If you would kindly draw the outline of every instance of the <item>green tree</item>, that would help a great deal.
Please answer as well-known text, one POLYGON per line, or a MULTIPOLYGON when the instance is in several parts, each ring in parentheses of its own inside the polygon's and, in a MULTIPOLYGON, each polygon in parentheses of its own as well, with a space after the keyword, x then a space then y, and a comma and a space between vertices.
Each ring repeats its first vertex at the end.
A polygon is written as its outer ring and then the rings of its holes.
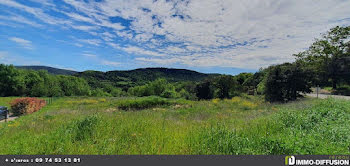
POLYGON ((66 76, 60 75, 59 78, 61 88, 65 96, 86 96, 91 95, 91 91, 87 81, 82 78, 80 78, 72 76, 66 76))
POLYGON ((307 93, 311 92, 310 87, 311 89, 311 79, 312 77, 311 72, 304 70, 299 64, 295 63, 291 64, 292 63, 285 63, 283 64, 269 67, 266 79, 265 86, 265 100, 272 102, 284 102, 297 99, 297 97, 302 96, 298 93, 307 93))
MULTIPOLYGON (((259 93, 258 88, 260 83, 263 82, 263 81, 265 74, 263 69, 260 69, 260 70, 252 75, 251 75, 246 79, 245 80, 243 83, 243 87, 247 90, 253 90, 254 93, 259 93)), ((261 85, 260 88, 262 87, 261 85)))
POLYGON ((8 65, 0 64, 0 95, 3 96, 12 96, 23 95, 22 92, 23 92, 23 88, 25 88, 24 80, 21 78, 20 73, 17 69, 15 69, 13 65, 8 65))
POLYGON ((195 89, 196 93, 196 97, 199 99, 212 99, 214 96, 214 87, 213 83, 210 80, 206 80, 197 84, 195 89))
POLYGON ((350 78, 350 56, 349 51, 350 41, 349 43, 350 35, 350 26, 346 27, 338 27, 333 28, 325 34, 323 36, 321 39, 317 39, 309 48, 309 49, 301 53, 295 55, 297 58, 298 63, 302 63, 305 68, 311 69, 316 77, 314 84, 328 85, 329 78, 332 86, 335 90, 338 84, 342 81, 348 81, 344 78, 350 78))
MULTIPOLYGON (((229 98, 235 96, 239 93, 239 89, 237 88, 239 84, 239 82, 234 79, 234 77, 228 75, 224 75, 222 76, 218 76, 220 77, 216 78, 214 83, 216 90, 216 97, 223 99, 224 98, 229 98)), ((242 79, 241 81, 243 81, 242 79)))

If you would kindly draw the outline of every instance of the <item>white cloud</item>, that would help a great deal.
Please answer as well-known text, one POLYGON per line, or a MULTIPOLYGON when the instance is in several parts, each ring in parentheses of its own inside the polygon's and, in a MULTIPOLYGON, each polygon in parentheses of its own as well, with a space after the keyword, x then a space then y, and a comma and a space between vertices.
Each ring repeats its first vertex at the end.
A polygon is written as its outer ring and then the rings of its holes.
POLYGON ((33 49, 32 43, 31 41, 16 37, 10 37, 12 38, 7 38, 10 40, 17 43, 18 44, 24 48, 29 49, 33 49))
MULTIPOLYGON (((51 5, 50 1, 45 1, 46 8, 34 8, 9 0, 1 0, 0 4, 23 10, 48 24, 65 26, 93 34, 98 39, 80 39, 78 44, 84 43, 96 46, 108 45, 115 49, 131 54, 144 56, 136 58, 136 61, 170 65, 178 62, 190 66, 213 66, 251 68, 256 69, 269 65, 293 60, 292 54, 301 51, 310 45, 314 38, 325 32, 330 28, 339 25, 350 25, 350 1, 342 0, 295 0, 291 1, 285 0, 281 1, 273 0, 194 0, 172 1, 160 0, 156 1, 150 0, 105 0, 101 2, 91 1, 87 2, 71 0, 64 0, 65 3, 75 8, 76 12, 66 12, 66 10, 59 10, 55 5, 51 5), (48 8, 65 14, 70 19, 63 19, 52 16, 45 12, 48 8), (119 22, 112 23, 111 18, 122 18, 128 20, 129 27, 119 22), (127 46, 118 43, 114 43, 115 39, 125 41, 127 46)), ((16 21, 31 24, 23 17, 16 21)))
POLYGON ((77 25, 72 25, 71 27, 75 29, 85 31, 89 31, 98 29, 99 28, 95 26, 91 26, 77 25))
POLYGON ((8 20, 16 22, 25 24, 35 27, 42 27, 44 26, 33 21, 27 19, 21 16, 4 16, 0 15, 0 20, 8 20))
POLYGON ((143 55, 156 56, 166 56, 166 58, 155 59, 151 58, 138 58, 138 60, 149 61, 160 63, 168 63, 178 61, 185 64, 196 66, 221 66, 251 68, 257 68, 271 64, 294 60, 291 54, 301 51, 317 36, 331 27, 340 24, 349 24, 349 21, 337 22, 339 20, 350 17, 350 1, 326 0, 312 1, 298 0, 294 1, 256 0, 239 1, 211 0, 200 1, 196 0, 169 2, 163 0, 155 1, 137 1, 107 0, 102 3, 85 3, 73 1, 65 1, 90 17, 99 18, 106 23, 106 17, 112 17, 117 16, 125 19, 132 20, 130 28, 133 32, 138 33, 135 37, 130 32, 118 31, 118 27, 114 28, 120 36, 148 46, 154 50, 145 49, 137 46, 122 48, 125 52, 143 55), (151 44, 162 44, 162 42, 183 43, 163 48, 151 44), (162 35, 165 39, 153 39, 154 35, 162 35), (202 56, 194 57, 195 53, 202 56), (104 13, 100 18, 98 13, 104 13))
POLYGON ((141 55, 156 56, 164 56, 164 55, 157 52, 152 51, 148 50, 138 47, 132 46, 128 46, 130 47, 120 48, 126 52, 131 53, 129 54, 141 55))
POLYGON ((75 46, 79 47, 83 47, 83 45, 79 43, 74 43, 75 46))
POLYGON ((5 5, 10 7, 19 9, 31 14, 32 15, 39 19, 43 22, 48 23, 46 24, 59 25, 71 24, 73 23, 69 20, 60 19, 56 17, 51 16, 48 14, 46 14, 42 8, 38 8, 30 7, 14 1, 10 0, 1 0, 0 3, 1 5, 5 5))
POLYGON ((92 45, 99 46, 101 42, 101 40, 97 39, 78 39, 78 41, 84 43, 92 45))
POLYGON ((97 55, 89 53, 84 53, 81 55, 88 57, 97 57, 97 55))
POLYGON ((119 62, 110 61, 106 60, 102 60, 101 63, 101 64, 109 66, 117 67, 121 65, 120 64, 119 62))

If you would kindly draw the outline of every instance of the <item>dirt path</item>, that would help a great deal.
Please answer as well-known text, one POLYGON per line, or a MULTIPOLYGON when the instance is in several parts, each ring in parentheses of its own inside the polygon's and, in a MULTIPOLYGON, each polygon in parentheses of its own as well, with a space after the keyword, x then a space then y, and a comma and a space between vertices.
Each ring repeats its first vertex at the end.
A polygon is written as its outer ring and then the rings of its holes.
MULTIPOLYGON (((17 119, 19 117, 15 116, 14 117, 10 117, 6 120, 8 121, 11 121, 17 119)), ((5 122, 5 119, 1 119, 3 120, 0 120, 0 123, 5 122)))
MULTIPOLYGON (((322 99, 327 99, 325 98, 331 97, 335 98, 340 99, 350 100, 350 96, 345 96, 337 95, 323 94, 319 94, 318 97, 322 99)), ((306 96, 313 97, 317 97, 317 94, 306 94, 306 96)))

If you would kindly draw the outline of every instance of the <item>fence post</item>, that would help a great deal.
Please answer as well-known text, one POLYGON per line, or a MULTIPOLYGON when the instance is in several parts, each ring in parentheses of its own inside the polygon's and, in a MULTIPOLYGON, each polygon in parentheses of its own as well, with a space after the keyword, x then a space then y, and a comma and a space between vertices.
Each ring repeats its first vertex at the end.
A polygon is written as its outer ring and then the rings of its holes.
POLYGON ((319 95, 319 86, 318 84, 316 89, 317 95, 317 99, 319 95))

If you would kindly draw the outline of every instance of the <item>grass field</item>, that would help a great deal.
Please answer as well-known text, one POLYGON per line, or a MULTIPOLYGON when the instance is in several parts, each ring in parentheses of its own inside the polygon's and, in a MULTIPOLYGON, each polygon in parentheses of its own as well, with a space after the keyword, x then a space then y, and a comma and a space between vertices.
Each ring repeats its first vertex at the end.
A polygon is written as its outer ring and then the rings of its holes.
MULTIPOLYGON (((273 104, 265 103, 260 97, 237 97, 228 100, 194 101, 165 99, 156 97, 136 98, 67 98, 58 98, 38 112, 23 116, 13 121, 6 123, 0 123, 0 154, 136 154, 143 154, 147 155, 156 154, 350 154, 350 102, 346 101, 333 99, 319 100, 308 98, 286 104, 273 104)), ((14 98, 0 98, 0 105, 6 105, 14 98)))

